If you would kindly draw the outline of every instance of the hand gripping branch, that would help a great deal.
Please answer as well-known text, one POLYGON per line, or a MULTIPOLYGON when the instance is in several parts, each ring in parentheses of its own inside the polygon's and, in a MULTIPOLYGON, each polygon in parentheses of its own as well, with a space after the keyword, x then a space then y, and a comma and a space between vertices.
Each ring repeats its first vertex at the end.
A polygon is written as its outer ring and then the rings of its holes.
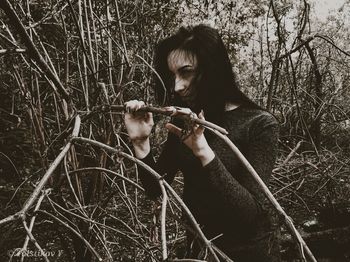
MULTIPOLYGON (((235 154, 257 183, 262 191, 281 217, 282 217, 287 228, 298 244, 301 256, 306 262, 305 253, 310 261, 316 262, 315 258, 311 251, 295 227, 290 217, 286 213, 271 192, 263 181, 249 162, 241 152, 227 136, 228 133, 225 129, 210 122, 195 118, 192 117, 193 113, 187 113, 189 114, 174 115, 174 117, 179 117, 191 121, 195 123, 203 126, 209 130, 223 140, 235 154)), ((157 113, 169 116, 174 113, 163 108, 158 108, 150 106, 146 106, 139 109, 139 111, 143 111, 148 112, 157 113)), ((114 105, 110 106, 106 106, 95 108, 95 110, 106 111, 124 111, 126 107, 118 105, 114 105)))

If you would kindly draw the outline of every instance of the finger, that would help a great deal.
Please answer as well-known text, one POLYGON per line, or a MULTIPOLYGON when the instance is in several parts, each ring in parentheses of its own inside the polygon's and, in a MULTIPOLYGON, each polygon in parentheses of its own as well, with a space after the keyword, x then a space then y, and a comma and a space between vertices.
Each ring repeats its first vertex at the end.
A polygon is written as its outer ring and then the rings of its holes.
POLYGON ((151 112, 146 112, 145 119, 146 122, 148 122, 153 125, 154 124, 153 115, 151 112))
POLYGON ((204 112, 202 109, 201 111, 198 115, 198 118, 202 120, 205 120, 204 113, 204 112))
POLYGON ((140 101, 136 100, 134 106, 133 111, 133 115, 138 118, 147 119, 148 117, 148 112, 144 111, 138 111, 145 106, 145 103, 142 101, 140 101))
POLYGON ((135 106, 135 102, 138 100, 132 100, 128 101, 124 103, 126 110, 127 113, 129 113, 133 111, 135 106))
MULTIPOLYGON (((199 135, 203 133, 205 129, 206 128, 202 125, 198 125, 198 126, 195 131, 196 135, 199 135)), ((204 112, 202 109, 201 111, 198 115, 198 118, 202 120, 205 120, 204 116, 204 112)))
POLYGON ((147 123, 153 124, 153 115, 151 112, 137 111, 136 111, 131 113, 131 118, 133 118, 133 119, 147 123))
POLYGON ((173 113, 172 114, 171 116, 178 115, 190 115, 192 111, 190 111, 192 110, 188 108, 176 107, 169 107, 167 108, 172 108, 173 113))
POLYGON ((136 111, 145 106, 145 104, 143 101, 135 100, 131 100, 124 103, 126 110, 124 117, 125 120, 142 120, 147 122, 150 121, 150 123, 153 123, 153 116, 152 114, 148 114, 148 112, 138 112, 136 111))
POLYGON ((179 137, 181 137, 182 132, 181 131, 182 129, 170 123, 167 123, 165 126, 169 131, 170 132, 174 134, 179 137))
POLYGON ((171 115, 169 116, 174 116, 172 115, 176 114, 176 108, 173 106, 167 106, 169 107, 164 107, 165 111, 170 112, 171 112, 171 115))
POLYGON ((128 101, 124 103, 125 108, 125 112, 128 113, 130 112, 130 102, 132 101, 128 101))
POLYGON ((205 129, 204 126, 200 125, 194 130, 195 135, 197 136, 202 135, 205 129))
POLYGON ((138 110, 142 107, 146 105, 145 104, 143 101, 135 100, 131 100, 125 103, 124 104, 126 108, 126 111, 129 112, 134 112, 138 110))
POLYGON ((136 111, 145 106, 145 103, 142 101, 136 101, 135 106, 135 111, 136 111))
POLYGON ((187 108, 181 108, 178 110, 176 111, 180 114, 189 115, 192 113, 191 109, 187 108))

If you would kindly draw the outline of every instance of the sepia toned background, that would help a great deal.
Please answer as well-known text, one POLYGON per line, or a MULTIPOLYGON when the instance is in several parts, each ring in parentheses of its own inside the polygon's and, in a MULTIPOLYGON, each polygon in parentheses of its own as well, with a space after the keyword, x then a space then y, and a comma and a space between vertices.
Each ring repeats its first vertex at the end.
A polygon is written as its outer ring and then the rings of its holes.
MULTIPOLYGON (((350 49, 350 1, 266 0, 203 1, 103 0, 64 0, 50 1, 28 0, 0 1, 0 219, 4 219, 22 209, 55 159, 69 142, 76 116, 81 116, 80 136, 101 142, 114 148, 123 147, 124 152, 132 154, 129 141, 124 129, 122 111, 109 111, 110 105, 122 105, 130 99, 139 99, 156 106, 152 86, 153 71, 152 64, 154 45, 161 39, 173 33, 182 25, 206 23, 218 28, 223 38, 242 89, 255 101, 275 115, 280 123, 279 155, 269 187, 276 198, 293 220, 319 261, 349 261, 350 193, 349 159, 350 153, 350 49)), ((97 261, 97 257, 87 243, 105 261, 161 261, 162 253, 159 216, 161 202, 155 204, 146 198, 141 189, 114 174, 139 182, 134 163, 97 147, 79 142, 72 146, 49 178, 22 219, 0 224, 0 261, 8 261, 16 249, 54 251, 53 257, 47 256, 49 261, 97 261), (31 241, 23 219, 30 227, 31 241)), ((184 244, 184 228, 180 208, 174 199, 169 199, 166 227, 168 253, 170 258, 175 258, 184 244)), ((162 115, 155 115, 156 124, 152 137, 155 153, 159 152, 167 136, 163 124, 169 119, 162 115)), ((283 256, 286 261, 299 261, 298 248, 284 229, 283 234, 283 256)), ((181 194, 182 178, 180 173, 173 187, 181 194)), ((22 255, 24 261, 34 261, 32 257, 22 255)), ((14 256, 12 261, 19 261, 22 256, 14 256)), ((42 255, 35 259, 46 260, 42 255)))

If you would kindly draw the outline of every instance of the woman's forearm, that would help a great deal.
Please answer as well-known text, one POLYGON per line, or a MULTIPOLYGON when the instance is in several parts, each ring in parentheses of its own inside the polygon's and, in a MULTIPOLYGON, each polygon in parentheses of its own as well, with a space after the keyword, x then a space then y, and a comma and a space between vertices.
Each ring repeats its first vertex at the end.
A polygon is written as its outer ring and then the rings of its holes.
POLYGON ((145 157, 149 154, 150 150, 150 144, 149 137, 143 140, 133 140, 132 143, 134 148, 135 154, 136 157, 140 159, 144 158, 145 157))
POLYGON ((208 144, 207 146, 200 150, 195 153, 196 157, 201 161, 202 165, 202 166, 206 166, 209 163, 214 159, 215 155, 213 151, 208 144))

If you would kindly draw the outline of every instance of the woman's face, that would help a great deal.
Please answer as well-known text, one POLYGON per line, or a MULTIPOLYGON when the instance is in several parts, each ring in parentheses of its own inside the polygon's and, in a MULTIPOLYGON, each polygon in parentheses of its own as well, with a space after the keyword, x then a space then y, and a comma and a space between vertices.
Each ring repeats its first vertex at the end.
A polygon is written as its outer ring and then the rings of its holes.
POLYGON ((181 98, 185 102, 189 105, 193 105, 196 97, 196 89, 194 83, 197 76, 198 70, 198 62, 196 56, 192 53, 179 49, 170 52, 167 59, 169 69, 173 76, 174 86, 174 90, 181 98))

